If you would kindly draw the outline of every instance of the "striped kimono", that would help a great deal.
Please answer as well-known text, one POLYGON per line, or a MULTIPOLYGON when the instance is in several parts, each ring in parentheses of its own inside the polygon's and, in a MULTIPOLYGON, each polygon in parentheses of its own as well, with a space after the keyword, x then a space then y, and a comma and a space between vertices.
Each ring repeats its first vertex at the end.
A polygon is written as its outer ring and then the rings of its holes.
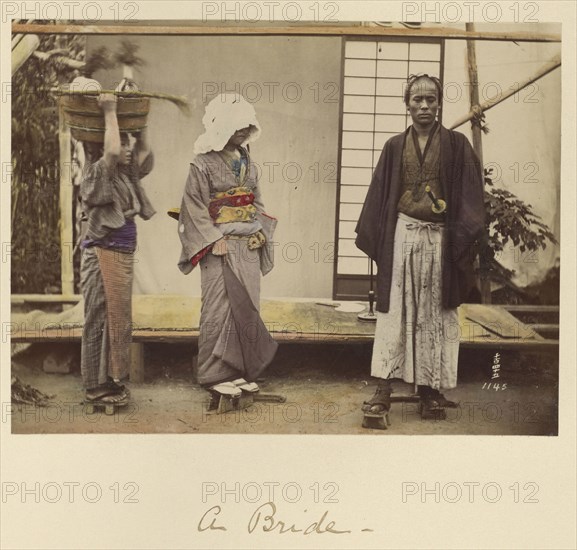
POLYGON ((84 385, 88 390, 106 382, 109 378, 121 380, 127 377, 130 361, 130 345, 132 338, 132 290, 134 254, 136 247, 136 227, 133 219, 137 214, 147 221, 155 212, 139 180, 152 170, 153 154, 149 154, 141 165, 137 163, 138 151, 134 150, 131 155, 132 161, 128 166, 109 169, 103 158, 86 166, 80 186, 80 194, 84 216, 81 240, 82 253, 81 264, 81 285, 84 302, 84 320, 81 350, 81 371, 84 385))

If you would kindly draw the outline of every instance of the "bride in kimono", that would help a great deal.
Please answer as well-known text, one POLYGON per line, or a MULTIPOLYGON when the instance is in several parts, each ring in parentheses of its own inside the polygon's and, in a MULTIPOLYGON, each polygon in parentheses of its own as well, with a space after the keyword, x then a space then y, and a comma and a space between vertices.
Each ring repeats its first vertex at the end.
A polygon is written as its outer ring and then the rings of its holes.
POLYGON ((236 397, 244 391, 255 392, 259 390, 255 380, 272 361, 277 347, 259 316, 260 278, 273 268, 273 235, 277 220, 265 214, 256 168, 250 157, 248 144, 256 140, 261 132, 253 106, 239 95, 230 93, 217 96, 207 105, 203 121, 205 132, 196 141, 180 209, 178 231, 182 246, 179 268, 186 275, 198 266, 201 271, 201 309, 198 363, 198 383, 211 392, 236 397))

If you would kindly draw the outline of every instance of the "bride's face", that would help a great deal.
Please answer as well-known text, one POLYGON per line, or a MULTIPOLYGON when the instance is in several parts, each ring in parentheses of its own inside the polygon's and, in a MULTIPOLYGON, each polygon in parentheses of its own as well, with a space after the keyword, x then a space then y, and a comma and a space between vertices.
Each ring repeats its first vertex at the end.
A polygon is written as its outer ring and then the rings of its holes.
POLYGON ((251 125, 236 131, 231 137, 228 142, 228 145, 235 146, 239 146, 247 140, 251 133, 255 128, 255 127, 251 125))

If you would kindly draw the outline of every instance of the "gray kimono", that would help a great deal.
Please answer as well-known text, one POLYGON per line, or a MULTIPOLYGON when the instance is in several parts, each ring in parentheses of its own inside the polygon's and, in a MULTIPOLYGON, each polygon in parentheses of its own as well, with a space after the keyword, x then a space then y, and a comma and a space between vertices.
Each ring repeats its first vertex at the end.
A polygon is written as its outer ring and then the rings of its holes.
POLYGON ((190 273, 196 264, 201 268, 201 310, 198 367, 198 382, 205 386, 241 378, 253 381, 272 361, 277 346, 259 316, 260 292, 260 275, 268 273, 273 268, 273 236, 277 220, 265 214, 254 165, 248 160, 247 171, 242 186, 249 188, 254 196, 255 219, 249 221, 218 224, 210 217, 209 206, 215 193, 226 192, 240 185, 233 171, 219 153, 213 151, 197 156, 191 164, 181 206, 178 230, 182 245, 179 267, 184 274, 190 273), (211 253, 212 245, 226 234, 233 236, 227 240, 227 255, 217 257, 211 253), (248 245, 248 236, 253 230, 262 232, 267 240, 261 248, 251 249, 248 245))

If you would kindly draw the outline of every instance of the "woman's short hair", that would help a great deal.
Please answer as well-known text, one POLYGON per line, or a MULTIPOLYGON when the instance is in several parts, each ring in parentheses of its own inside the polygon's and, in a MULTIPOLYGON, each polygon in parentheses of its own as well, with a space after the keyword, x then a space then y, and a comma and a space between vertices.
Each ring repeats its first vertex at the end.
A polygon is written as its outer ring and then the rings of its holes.
POLYGON ((421 79, 428 79, 432 81, 435 85, 437 89, 438 99, 439 105, 442 101, 443 95, 442 85, 438 77, 432 76, 425 73, 420 73, 416 75, 410 75, 407 80, 404 92, 404 103, 408 106, 411 93, 411 89, 416 82, 421 79))

